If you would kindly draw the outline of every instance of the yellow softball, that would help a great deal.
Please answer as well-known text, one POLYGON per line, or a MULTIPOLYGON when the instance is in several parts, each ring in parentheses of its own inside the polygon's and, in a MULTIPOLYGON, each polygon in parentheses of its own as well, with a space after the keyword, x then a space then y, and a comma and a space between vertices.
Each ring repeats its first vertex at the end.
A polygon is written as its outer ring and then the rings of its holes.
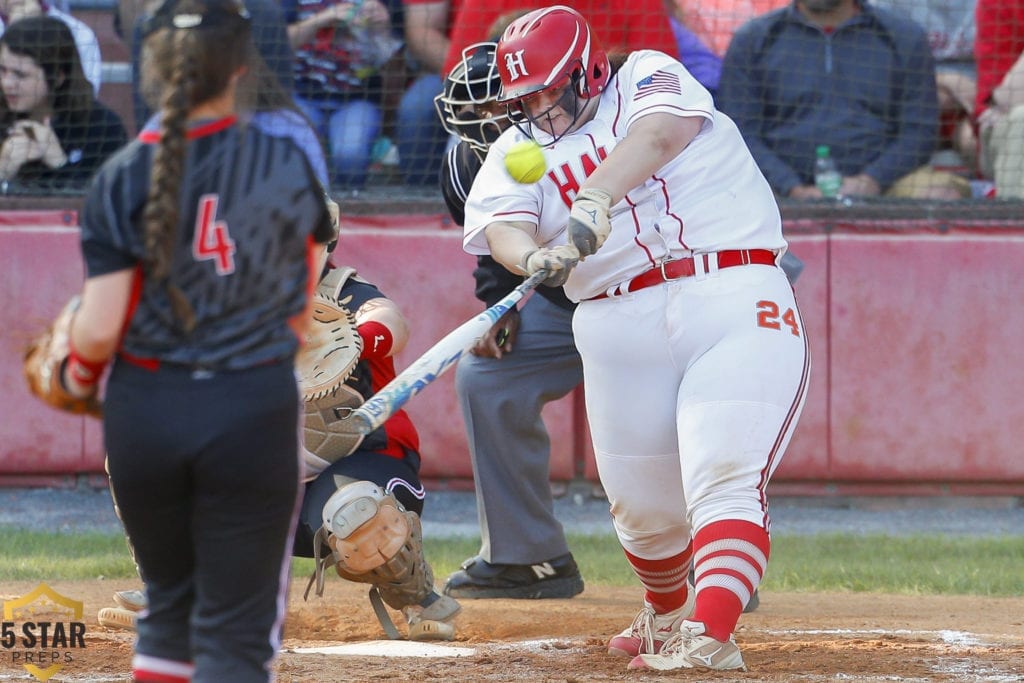
POLYGON ((511 177, 519 183, 530 184, 537 182, 543 177, 547 169, 546 161, 542 149, 539 144, 532 140, 527 140, 514 144, 505 155, 505 166, 511 177))

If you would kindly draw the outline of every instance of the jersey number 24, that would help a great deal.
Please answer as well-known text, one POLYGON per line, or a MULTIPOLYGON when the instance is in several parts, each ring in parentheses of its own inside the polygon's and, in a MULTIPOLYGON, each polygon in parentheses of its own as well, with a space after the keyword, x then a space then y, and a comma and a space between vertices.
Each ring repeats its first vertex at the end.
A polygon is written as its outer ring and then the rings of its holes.
POLYGON ((765 300, 757 301, 758 316, 757 314, 758 327, 776 330, 780 330, 783 324, 787 327, 794 336, 799 336, 800 330, 797 317, 792 308, 781 311, 779 305, 773 301, 765 300))

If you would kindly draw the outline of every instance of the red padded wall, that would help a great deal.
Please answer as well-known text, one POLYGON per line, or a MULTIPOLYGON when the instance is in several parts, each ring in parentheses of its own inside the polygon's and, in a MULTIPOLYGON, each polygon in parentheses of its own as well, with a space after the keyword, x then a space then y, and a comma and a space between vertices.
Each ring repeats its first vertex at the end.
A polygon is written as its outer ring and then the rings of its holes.
MULTIPOLYGON (((1019 305, 1019 278, 1024 266, 1024 225, 926 221, 852 221, 841 223, 805 220, 785 224, 792 251, 806 263, 796 289, 812 351, 812 380, 803 416, 773 483, 776 490, 792 493, 1024 493, 1024 460, 1019 459, 1019 425, 1024 424, 1024 404, 1017 389, 1024 383, 1024 366, 1018 348, 1024 333, 1024 306, 1019 305)), ((5 261, 0 278, 8 305, 0 308, 0 376, 4 389, 0 404, 0 483, 15 478, 102 472, 102 441, 99 422, 59 414, 29 396, 20 372, 25 343, 48 323, 71 294, 80 288, 82 275, 74 211, 16 212, 0 212, 0 251, 5 261)), ((461 250, 461 232, 440 214, 346 217, 334 262, 354 265, 401 306, 412 326, 412 340, 397 362, 402 369, 482 306, 473 296, 473 258, 461 250)), ((451 371, 406 405, 422 435, 424 477, 439 486, 470 487, 472 474, 451 371)), ((547 407, 545 415, 553 439, 552 479, 565 481, 582 472, 587 479, 597 480, 583 408, 583 391, 579 391, 547 407)))

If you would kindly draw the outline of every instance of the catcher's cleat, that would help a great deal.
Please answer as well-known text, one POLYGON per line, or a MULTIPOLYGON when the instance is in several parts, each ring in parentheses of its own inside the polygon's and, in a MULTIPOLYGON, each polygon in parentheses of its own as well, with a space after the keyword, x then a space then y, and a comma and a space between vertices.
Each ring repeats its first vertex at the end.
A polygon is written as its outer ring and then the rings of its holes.
POLYGON ((97 615, 98 622, 101 626, 112 628, 135 631, 136 627, 137 616, 136 612, 126 609, 114 607, 100 609, 97 615))
POLYGON ((653 608, 646 602, 630 626, 611 639, 608 644, 608 651, 610 655, 635 657, 642 653, 658 653, 664 644, 678 632, 682 622, 693 614, 695 607, 695 589, 690 585, 686 601, 680 608, 664 614, 656 614, 653 608))
POLYGON ((401 609, 409 626, 409 640, 416 641, 427 641, 438 640, 449 641, 454 639, 456 632, 454 620, 461 610, 461 606, 451 597, 440 595, 432 591, 419 605, 407 606, 401 609))
POLYGON ((137 612, 141 611, 147 607, 148 603, 146 595, 143 590, 128 590, 124 591, 116 591, 113 597, 114 601, 122 608, 133 612, 137 612))
POLYGON ((340 486, 322 508, 324 524, 314 537, 314 574, 307 586, 305 598, 315 583, 318 595, 322 595, 325 569, 333 566, 340 577, 355 582, 371 584, 368 599, 389 640, 402 638, 386 608, 400 609, 409 624, 409 640, 452 640, 455 636, 454 618, 462 608, 454 598, 439 595, 434 588, 433 571, 423 555, 421 522, 417 513, 406 510, 393 495, 372 482, 347 479, 335 482, 340 486), (326 546, 331 551, 327 557, 320 556, 326 546))
POLYGON ((549 599, 570 598, 584 591, 584 582, 572 555, 568 554, 540 563, 522 565, 502 564, 492 564, 477 556, 462 563, 462 568, 449 576, 443 588, 444 595, 462 599, 549 599))
POLYGON ((755 589, 746 605, 743 610, 743 613, 751 613, 757 610, 759 606, 759 598, 758 591, 759 590, 755 589))
POLYGON ((703 623, 691 621, 683 621, 677 634, 665 642, 658 654, 640 654, 629 663, 628 669, 672 670, 693 668, 715 670, 746 670, 740 651, 732 637, 723 642, 705 635, 705 627, 703 623))

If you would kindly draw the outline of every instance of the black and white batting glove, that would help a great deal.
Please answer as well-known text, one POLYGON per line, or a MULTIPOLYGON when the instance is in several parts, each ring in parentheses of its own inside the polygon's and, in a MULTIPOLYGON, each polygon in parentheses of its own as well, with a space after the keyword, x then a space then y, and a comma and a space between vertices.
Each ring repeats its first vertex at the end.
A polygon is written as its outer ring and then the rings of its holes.
POLYGON ((611 195, 603 190, 590 188, 580 191, 573 202, 568 223, 568 235, 570 243, 578 249, 581 259, 594 253, 603 245, 610 233, 611 227, 610 217, 611 195))
POLYGON ((546 271, 550 274, 542 283, 548 286, 558 287, 563 285, 569 276, 573 267, 578 263, 580 256, 576 248, 569 245, 561 245, 556 247, 546 248, 541 248, 526 252, 521 259, 520 267, 528 277, 540 271, 546 271))

